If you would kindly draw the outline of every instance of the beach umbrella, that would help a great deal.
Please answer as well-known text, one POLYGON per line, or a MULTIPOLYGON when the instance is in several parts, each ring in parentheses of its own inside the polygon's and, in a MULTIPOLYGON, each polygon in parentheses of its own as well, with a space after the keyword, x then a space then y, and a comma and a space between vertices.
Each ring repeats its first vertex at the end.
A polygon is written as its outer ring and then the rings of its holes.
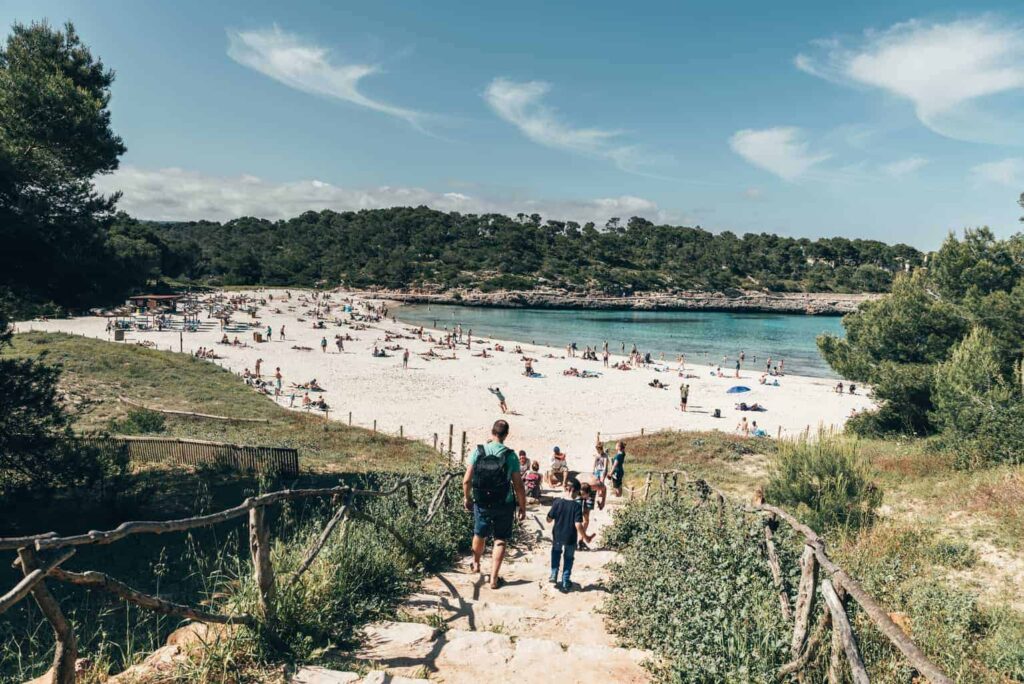
POLYGON ((733 386, 726 391, 730 394, 735 394, 747 392, 751 391, 749 387, 743 386, 733 386))

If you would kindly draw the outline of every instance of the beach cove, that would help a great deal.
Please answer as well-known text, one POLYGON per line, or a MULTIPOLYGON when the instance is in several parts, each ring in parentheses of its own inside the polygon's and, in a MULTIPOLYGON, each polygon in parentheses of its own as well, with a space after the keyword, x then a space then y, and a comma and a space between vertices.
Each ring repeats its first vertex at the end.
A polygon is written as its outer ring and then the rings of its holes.
MULTIPOLYGON (((732 433, 744 415, 771 436, 793 437, 810 428, 842 426, 852 412, 872 407, 869 397, 834 393, 835 380, 788 374, 778 379, 779 386, 759 384, 764 358, 755 367, 749 358, 735 379, 735 359, 721 366, 723 377, 717 377, 716 366, 687 358, 682 378, 675 358, 657 356, 649 368, 624 371, 604 367, 602 362, 568 358, 565 348, 474 336, 471 350, 459 344, 453 361, 420 356, 433 348, 439 356, 452 356, 428 341, 427 334, 437 338, 444 332, 425 330, 421 340, 411 325, 389 318, 351 328, 341 305, 350 300, 357 314, 385 302, 342 292, 330 292, 331 313, 325 317, 326 329, 315 329, 312 293, 292 289, 290 301, 282 288, 229 293, 268 301, 256 313, 261 329, 271 328, 273 340, 255 343, 252 334, 231 334, 247 346, 222 345, 219 321, 200 313, 200 331, 181 333, 177 330, 127 331, 124 344, 146 343, 160 349, 193 353, 203 346, 221 357, 210 361, 241 375, 261 358, 262 377, 272 380, 277 367, 282 371, 284 393, 277 402, 301 411, 302 389, 292 402, 290 386, 315 380, 323 387, 330 418, 358 425, 431 442, 435 433, 444 442, 451 424, 458 449, 462 430, 471 446, 486 439, 492 422, 502 414, 489 388, 498 387, 507 399, 511 428, 510 445, 545 463, 553 446, 561 446, 576 467, 589 463, 597 433, 608 439, 659 430, 718 430, 732 433), (688 412, 679 409, 679 383, 690 384, 688 412), (765 406, 764 412, 741 412, 734 407, 738 401, 765 406), (563 375, 570 368, 598 373, 599 377, 585 378, 563 375), (523 355, 533 358, 534 377, 525 377, 523 355), (334 344, 337 335, 352 335, 340 353, 334 344), (373 348, 397 347, 382 357, 372 355, 373 348), (727 390, 740 384, 751 391, 728 395, 727 390), (408 369, 403 368, 403 349, 411 351, 408 369), (655 379, 669 386, 666 390, 648 386, 655 379), (512 351, 521 344, 522 354, 512 351)), ((95 316, 19 323, 16 331, 45 330, 113 340, 105 317, 95 316)), ((611 364, 626 360, 610 340, 611 364)), ((236 312, 236 321, 249 319, 236 312)))

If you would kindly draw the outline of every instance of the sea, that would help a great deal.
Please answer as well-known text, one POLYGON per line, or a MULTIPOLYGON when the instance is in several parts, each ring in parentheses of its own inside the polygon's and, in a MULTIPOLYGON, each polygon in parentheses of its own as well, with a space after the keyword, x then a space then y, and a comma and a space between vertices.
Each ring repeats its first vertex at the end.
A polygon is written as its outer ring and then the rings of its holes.
POLYGON ((394 307, 393 314, 407 324, 450 329, 461 323, 463 329, 484 337, 561 347, 575 341, 580 351, 587 346, 599 348, 606 340, 612 354, 628 353, 634 344, 642 351, 673 362, 682 353, 689 362, 731 366, 742 351, 745 355, 747 368, 755 368, 765 363, 770 355, 774 363, 784 358, 786 373, 829 378, 838 377, 821 357, 816 345, 816 337, 824 333, 844 335, 840 317, 766 313, 741 313, 710 311, 684 311, 576 310, 478 307, 431 304, 405 304, 394 307))

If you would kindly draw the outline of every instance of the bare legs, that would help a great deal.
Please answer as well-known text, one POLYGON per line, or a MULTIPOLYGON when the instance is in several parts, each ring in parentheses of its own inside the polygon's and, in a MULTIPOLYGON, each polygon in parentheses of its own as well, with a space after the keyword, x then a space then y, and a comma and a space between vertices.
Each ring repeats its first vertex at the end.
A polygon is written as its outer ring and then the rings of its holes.
MULTIPOLYGON (((495 540, 492 552, 492 569, 490 577, 490 585, 492 589, 496 589, 501 567, 506 553, 506 542, 503 540, 495 540)), ((471 572, 480 572, 482 558, 485 550, 486 538, 474 535, 472 543, 473 560, 470 567, 471 572)))

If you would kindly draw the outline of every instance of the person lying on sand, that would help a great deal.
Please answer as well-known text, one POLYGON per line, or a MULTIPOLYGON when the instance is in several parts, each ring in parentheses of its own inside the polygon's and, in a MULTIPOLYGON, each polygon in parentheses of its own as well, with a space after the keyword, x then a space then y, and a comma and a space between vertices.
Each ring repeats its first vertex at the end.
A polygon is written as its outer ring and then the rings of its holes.
POLYGON ((662 382, 656 378, 647 384, 653 388, 663 389, 667 389, 668 385, 662 382))
POLYGON ((297 345, 293 345, 291 348, 292 350, 305 351, 313 351, 312 347, 297 345))
POLYGON ((568 369, 563 371, 563 376, 580 377, 580 372, 576 367, 571 367, 568 369))
POLYGON ((766 411, 766 408, 757 403, 749 404, 749 405, 744 402, 741 402, 735 405, 735 409, 741 411, 753 411, 757 412, 766 411))

